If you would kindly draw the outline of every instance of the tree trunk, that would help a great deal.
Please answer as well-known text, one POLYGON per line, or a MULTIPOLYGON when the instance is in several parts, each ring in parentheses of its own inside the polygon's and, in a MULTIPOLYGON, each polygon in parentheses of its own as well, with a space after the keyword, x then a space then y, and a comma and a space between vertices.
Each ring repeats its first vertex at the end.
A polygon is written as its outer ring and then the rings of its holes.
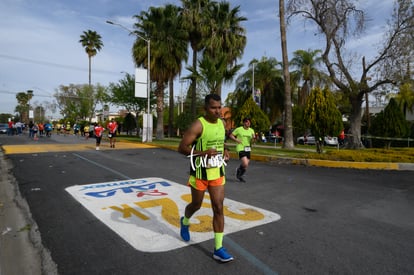
MULTIPOLYGON (((193 77, 191 79, 191 114, 192 120, 195 120, 196 116, 196 109, 197 111, 196 104, 196 90, 197 86, 196 83, 196 79, 197 78, 193 77)), ((197 65, 197 51, 195 50, 193 50, 193 67, 194 71, 196 71, 197 65)))
POLYGON ((362 107, 362 100, 363 99, 358 96, 357 98, 351 98, 352 112, 349 119, 350 119, 350 123, 351 127, 348 133, 347 132, 348 138, 348 147, 351 149, 359 149, 364 147, 361 141, 361 126, 362 116, 361 114, 362 110, 361 105, 362 107))
POLYGON ((157 115, 156 139, 160 140, 164 139, 164 125, 163 121, 164 101, 164 88, 165 88, 163 83, 157 83, 157 90, 156 94, 157 100, 157 105, 156 109, 157 115))
POLYGON ((173 136, 174 112, 174 90, 173 85, 174 87, 173 79, 172 77, 169 81, 169 118, 168 129, 168 133, 169 137, 171 137, 173 136))
POLYGON ((284 139, 283 148, 290 149, 294 148, 293 138, 292 117, 292 113, 291 90, 290 82, 289 63, 287 50, 286 31, 285 17, 284 4, 284 0, 279 0, 279 10, 280 24, 281 42, 282 50, 283 68, 285 91, 285 99, 284 110, 285 114, 284 119, 284 139))
POLYGON ((89 55, 89 86, 91 86, 91 58, 89 55))

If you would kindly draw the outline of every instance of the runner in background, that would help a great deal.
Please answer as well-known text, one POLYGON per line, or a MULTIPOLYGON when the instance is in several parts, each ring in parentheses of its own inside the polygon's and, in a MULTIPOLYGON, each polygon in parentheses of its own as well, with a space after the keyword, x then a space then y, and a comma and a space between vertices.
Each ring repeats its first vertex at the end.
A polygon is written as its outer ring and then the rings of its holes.
POLYGON ((110 122, 109 121, 107 128, 108 126, 108 132, 109 130, 108 137, 110 142, 110 146, 111 148, 115 148, 115 146, 117 131, 118 125, 116 121, 112 118, 110 122))
POLYGON ((100 150, 100 146, 104 130, 106 130, 101 126, 100 122, 99 122, 95 124, 94 128, 94 132, 96 140, 96 150, 100 150))
POLYGON ((246 182, 243 176, 245 173, 249 164, 250 158, 252 141, 255 141, 255 134, 254 129, 250 128, 251 124, 250 118, 243 118, 243 125, 235 129, 229 136, 229 138, 237 143, 236 148, 239 158, 241 162, 240 166, 236 170, 236 178, 241 182, 246 182))

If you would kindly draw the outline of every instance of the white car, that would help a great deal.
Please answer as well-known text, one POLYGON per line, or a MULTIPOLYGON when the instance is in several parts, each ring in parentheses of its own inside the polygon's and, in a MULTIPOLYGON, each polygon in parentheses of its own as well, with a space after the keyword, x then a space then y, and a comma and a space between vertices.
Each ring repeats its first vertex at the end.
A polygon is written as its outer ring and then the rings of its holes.
MULTIPOLYGON (((300 144, 304 145, 305 144, 310 145, 314 145, 316 144, 315 137, 312 135, 309 135, 305 136, 301 136, 297 138, 297 143, 300 144)), ((338 145, 338 141, 337 137, 325 136, 324 139, 324 145, 336 146, 338 145)))
POLYGON ((338 139, 337 137, 325 136, 324 139, 324 143, 325 145, 336 146, 338 145, 338 139))

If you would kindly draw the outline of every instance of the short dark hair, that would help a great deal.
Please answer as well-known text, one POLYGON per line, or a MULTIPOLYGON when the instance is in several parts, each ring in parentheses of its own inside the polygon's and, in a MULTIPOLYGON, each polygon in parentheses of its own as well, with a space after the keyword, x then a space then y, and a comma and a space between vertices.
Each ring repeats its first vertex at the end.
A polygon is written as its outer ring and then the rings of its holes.
POLYGON ((210 100, 219 101, 221 102, 221 97, 217 94, 216 94, 211 93, 205 96, 205 106, 208 106, 210 101, 210 100))

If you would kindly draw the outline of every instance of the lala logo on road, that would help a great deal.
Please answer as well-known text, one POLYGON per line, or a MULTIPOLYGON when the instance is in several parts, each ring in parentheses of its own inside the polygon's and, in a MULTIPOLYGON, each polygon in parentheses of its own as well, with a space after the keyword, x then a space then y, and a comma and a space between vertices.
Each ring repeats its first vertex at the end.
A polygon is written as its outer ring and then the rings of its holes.
MULTIPOLYGON (((138 250, 146 252, 161 252, 179 248, 191 244, 202 242, 213 238, 212 227, 212 212, 208 193, 206 193, 202 207, 191 219, 190 232, 192 240, 188 243, 182 241, 179 232, 179 218, 184 212, 185 207, 191 199, 189 187, 161 178, 145 178, 85 185, 75 185, 65 189, 79 202, 100 220, 138 250)), ((226 221, 225 228, 225 234, 242 230, 279 220, 280 216, 275 213, 232 200, 226 198, 224 202, 224 212, 226 221)))

